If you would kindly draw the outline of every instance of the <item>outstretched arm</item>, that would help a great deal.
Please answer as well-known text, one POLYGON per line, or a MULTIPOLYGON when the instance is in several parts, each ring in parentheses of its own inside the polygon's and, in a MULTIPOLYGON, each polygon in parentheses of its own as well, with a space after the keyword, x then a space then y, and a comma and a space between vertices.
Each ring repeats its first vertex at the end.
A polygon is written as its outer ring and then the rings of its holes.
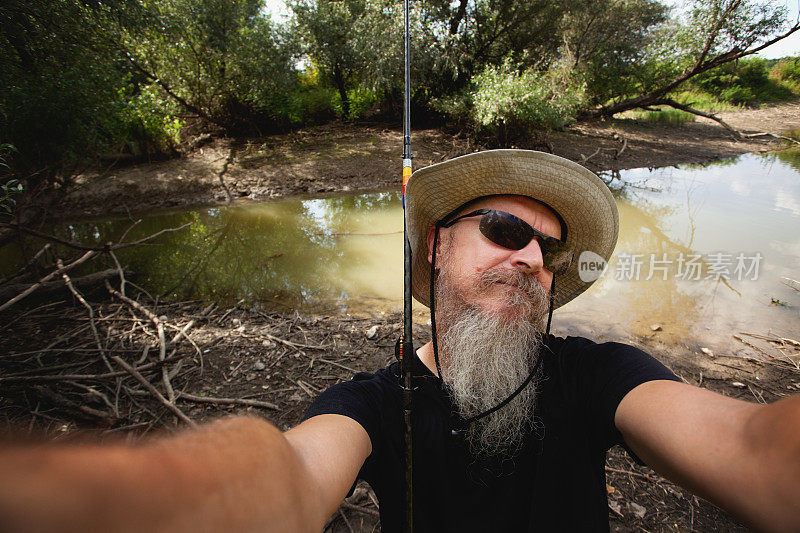
POLYGON ((732 399, 703 389, 672 381, 653 381, 638 386, 625 396, 617 409, 615 421, 626 442, 637 455, 663 475, 724 508, 759 531, 800 531, 800 396, 784 399, 769 405, 759 405, 732 399))
POLYGON ((51 446, 3 451, 0 455, 0 524, 8 531, 319 531, 345 494, 370 450, 369 439, 363 429, 349 418, 328 415, 312 419, 285 434, 261 419, 241 417, 223 420, 138 447, 114 446, 51 446), (320 485, 325 482, 337 483, 345 488, 320 485), (327 453, 320 452, 321 442, 326 443, 327 453))

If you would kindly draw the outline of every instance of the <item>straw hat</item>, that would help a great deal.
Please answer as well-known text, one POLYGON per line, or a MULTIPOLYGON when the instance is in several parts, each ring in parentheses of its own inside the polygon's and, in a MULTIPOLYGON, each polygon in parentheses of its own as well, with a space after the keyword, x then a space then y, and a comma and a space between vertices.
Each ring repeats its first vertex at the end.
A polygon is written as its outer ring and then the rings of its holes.
POLYGON ((524 195, 543 202, 559 213, 567 227, 567 241, 574 253, 574 260, 566 272, 557 276, 554 309, 562 306, 587 289, 593 281, 582 282, 578 268, 579 258, 583 252, 593 252, 608 261, 616 243, 619 229, 617 207, 608 187, 592 172, 572 161, 547 153, 525 150, 503 149, 473 153, 420 169, 412 174, 406 186, 406 221, 412 252, 413 296, 424 305, 429 306, 430 265, 427 259, 427 233, 434 223, 469 201, 484 196, 505 194, 524 195))

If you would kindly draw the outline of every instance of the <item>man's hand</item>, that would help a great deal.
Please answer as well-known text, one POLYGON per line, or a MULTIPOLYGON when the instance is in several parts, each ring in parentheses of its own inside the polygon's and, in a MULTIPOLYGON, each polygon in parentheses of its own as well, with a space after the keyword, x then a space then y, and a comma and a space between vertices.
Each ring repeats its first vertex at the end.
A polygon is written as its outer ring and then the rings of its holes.
POLYGON ((310 420, 285 435, 264 420, 244 417, 224 420, 138 447, 81 445, 40 447, 9 450, 0 453, 0 530, 9 531, 319 531, 344 496, 370 450, 369 439, 362 427, 348 418, 327 415, 310 420), (350 443, 350 449, 341 449, 342 443, 350 443), (343 420, 325 420, 329 416, 343 420))
POLYGON ((672 381, 653 381, 638 386, 625 396, 617 409, 615 422, 629 447, 655 470, 693 492, 719 505, 758 530, 769 531, 800 531, 800 396, 781 400, 770 405, 759 405, 732 399, 703 389, 672 381))

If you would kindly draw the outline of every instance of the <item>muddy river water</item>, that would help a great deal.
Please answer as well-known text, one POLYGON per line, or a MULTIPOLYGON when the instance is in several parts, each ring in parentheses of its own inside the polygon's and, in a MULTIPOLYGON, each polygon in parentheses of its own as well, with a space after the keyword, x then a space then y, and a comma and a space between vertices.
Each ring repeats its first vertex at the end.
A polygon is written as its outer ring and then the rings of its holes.
MULTIPOLYGON (((621 226, 616 252, 603 275, 585 295, 555 313, 556 331, 617 339, 650 335, 666 342, 735 352, 743 347, 731 335, 771 333, 800 340, 800 293, 791 287, 800 277, 800 153, 785 152, 775 155, 749 155, 708 165, 634 170, 604 175, 618 202, 621 226)), ((154 295, 183 299, 209 299, 229 303, 242 300, 245 305, 278 306, 323 313, 352 313, 400 310, 402 295, 402 208, 397 191, 359 195, 301 199, 150 214, 132 228, 132 218, 86 220, 51 228, 54 233, 72 240, 97 243, 117 240, 127 231, 126 240, 135 240, 162 229, 192 222, 187 228, 161 236, 148 245, 118 252, 120 260, 136 273, 135 282, 154 295)), ((19 249, 3 249, 0 270, 9 270, 19 263, 19 249)), ((37 250, 35 242, 28 242, 28 252, 37 250)))

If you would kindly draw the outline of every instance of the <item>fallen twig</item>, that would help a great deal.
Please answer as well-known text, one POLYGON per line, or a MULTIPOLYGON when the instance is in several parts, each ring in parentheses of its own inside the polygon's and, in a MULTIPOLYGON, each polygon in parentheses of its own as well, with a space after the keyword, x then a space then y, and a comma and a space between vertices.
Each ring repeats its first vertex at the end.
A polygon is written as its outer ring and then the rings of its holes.
POLYGON ((43 254, 51 248, 51 244, 47 242, 44 247, 40 249, 26 265, 18 270, 15 274, 9 276, 9 277, 0 279, 0 286, 20 276, 30 270, 43 254))
POLYGON ((81 257, 65 266, 61 267, 44 277, 24 291, 0 306, 0 312, 8 308, 29 295, 44 284, 63 272, 65 272, 83 263, 94 256, 98 252, 94 251, 88 251, 81 257))
MULTIPOLYGON (((161 320, 153 313, 139 303, 125 296, 111 287, 107 280, 106 287, 112 294, 130 306, 146 315, 152 321, 156 327, 159 341, 159 360, 163 362, 166 358, 166 350, 167 344, 165 339, 164 326, 161 320)), ((162 365, 162 380, 164 387, 167 392, 170 403, 175 402, 175 393, 170 381, 167 367, 162 365)))
POLYGON ((340 508, 337 510, 344 521, 348 529, 351 533, 355 533, 355 532, 349 521, 346 517, 340 506, 340 508))
POLYGON ((148 392, 181 420, 191 427, 196 428, 197 424, 182 412, 179 408, 169 401, 148 381, 135 369, 126 363, 124 360, 117 356, 112 356, 112 359, 138 381, 148 392))
POLYGON ((200 396, 183 392, 180 392, 177 399, 202 403, 240 405, 258 407, 274 410, 279 410, 280 408, 275 404, 267 402, 256 400, 236 398, 224 398, 216 397, 200 396))
POLYGON ((271 334, 264 333, 263 335, 269 339, 276 342, 295 348, 304 348, 309 349, 324 350, 332 346, 330 344, 317 346, 297 343, 271 335, 271 334))
POLYGON ((318 358, 315 360, 325 363, 344 369, 354 373, 358 373, 359 371, 350 367, 347 366, 340 363, 322 358, 318 358))
POLYGON ((107 419, 113 419, 113 417, 110 413, 92 408, 88 406, 77 403, 54 391, 46 387, 40 386, 34 387, 41 395, 46 397, 58 405, 72 409, 94 418, 107 419))
POLYGON ((743 134, 743 137, 750 138, 762 136, 766 136, 791 142, 791 143, 800 144, 798 141, 789 137, 775 134, 767 132, 757 132, 750 134, 743 134))
MULTIPOLYGON (((94 310, 86 301, 83 297, 74 287, 67 273, 62 271, 62 276, 68 288, 79 302, 87 309, 89 316, 91 329, 98 349, 102 359, 109 371, 114 371, 108 360, 97 329, 94 316, 94 310)), ((57 265, 59 269, 63 269, 64 265, 60 257, 57 261, 57 265)))
POLYGON ((616 153, 614 157, 615 159, 619 158, 626 149, 628 145, 628 142, 627 138, 623 137, 623 144, 621 148, 616 153))
POLYGON ((800 292, 800 281, 795 280, 787 277, 782 277, 782 279, 788 281, 789 283, 784 282, 784 284, 788 286, 794 290, 800 292))
POLYGON ((607 472, 611 472, 621 474, 628 475, 639 478, 657 482, 658 480, 652 476, 647 474, 640 473, 632 471, 618 469, 606 466, 605 469, 607 472))

